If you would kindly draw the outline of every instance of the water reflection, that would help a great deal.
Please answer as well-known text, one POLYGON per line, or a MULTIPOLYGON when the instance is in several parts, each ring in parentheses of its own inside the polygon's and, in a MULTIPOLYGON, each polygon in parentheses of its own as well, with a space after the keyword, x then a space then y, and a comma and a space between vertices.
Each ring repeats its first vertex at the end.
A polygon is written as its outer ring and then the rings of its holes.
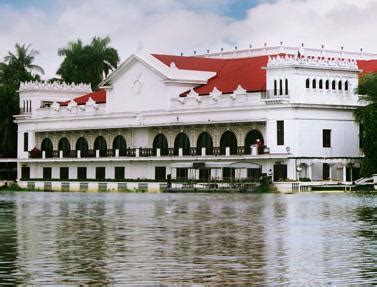
POLYGON ((94 284, 98 285, 136 283, 146 285, 184 283, 208 283, 256 284, 263 285, 276 283, 301 285, 306 284, 375 284, 377 275, 376 265, 377 245, 376 236, 377 196, 346 194, 298 194, 294 195, 218 194, 133 194, 107 193, 92 194, 84 193, 18 193, 0 195, 0 283, 37 284, 94 284))

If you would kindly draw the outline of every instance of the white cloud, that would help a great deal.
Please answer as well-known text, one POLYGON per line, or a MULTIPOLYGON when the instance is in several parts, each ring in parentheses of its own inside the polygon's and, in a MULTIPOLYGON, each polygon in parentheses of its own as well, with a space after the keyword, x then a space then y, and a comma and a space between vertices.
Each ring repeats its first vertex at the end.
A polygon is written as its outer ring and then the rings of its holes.
POLYGON ((34 48, 41 52, 36 62, 46 69, 46 77, 52 77, 62 59, 57 56, 57 49, 63 47, 70 41, 79 38, 87 42, 95 35, 104 36, 109 35, 112 40, 112 46, 117 48, 123 60, 134 51, 141 41, 145 49, 154 52, 192 54, 193 50, 204 52, 207 48, 213 51, 221 48, 230 49, 235 45, 246 48, 251 42, 255 46, 262 46, 264 42, 275 46, 282 40, 284 44, 297 46, 304 41, 305 46, 318 47, 323 43, 328 48, 338 48, 343 45, 346 50, 358 50, 362 46, 367 51, 377 51, 377 42, 374 31, 377 24, 377 0, 291 0, 261 1, 260 5, 250 9, 243 20, 237 20, 224 16, 225 8, 232 0, 187 1, 171 0, 135 0, 123 1, 119 0, 63 1, 48 9, 39 8, 19 10, 0 5, 0 11, 3 16, 0 20, 0 56, 4 56, 17 43, 31 43, 34 48))

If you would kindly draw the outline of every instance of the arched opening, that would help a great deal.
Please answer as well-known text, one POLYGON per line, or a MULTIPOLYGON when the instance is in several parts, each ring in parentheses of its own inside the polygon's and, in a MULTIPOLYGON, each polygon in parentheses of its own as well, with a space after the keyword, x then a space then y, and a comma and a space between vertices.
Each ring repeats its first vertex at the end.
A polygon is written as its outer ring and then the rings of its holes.
POLYGON ((119 156, 126 156, 127 150, 127 145, 125 140, 123 136, 119 135, 115 137, 113 141, 113 155, 115 155, 115 150, 119 150, 119 156))
POLYGON ((308 79, 306 79, 306 88, 310 88, 310 80, 308 79))
POLYGON ((65 137, 64 137, 60 139, 58 143, 58 150, 63 152, 63 157, 68 157, 71 149, 70 144, 67 138, 65 137))
POLYGON ((336 82, 334 79, 332 82, 332 90, 335 90, 336 88, 336 82))
POLYGON ((234 133, 230 131, 227 131, 223 133, 220 140, 220 152, 223 156, 226 152, 226 147, 229 147, 230 149, 230 155, 237 154, 237 141, 236 137, 234 133))
POLYGON ((338 90, 342 90, 342 81, 339 81, 338 84, 338 90))
POLYGON ((277 95, 277 80, 274 80, 274 95, 277 95))
POLYGON ((346 92, 347 90, 348 92, 349 86, 349 82, 347 81, 346 80, 344 88, 346 92))
POLYGON ((325 85, 325 87, 328 91, 329 89, 329 80, 326 80, 325 85))
POLYGON ((323 89, 323 81, 321 78, 319 81, 319 89, 323 89))
POLYGON ((42 141, 41 146, 41 151, 45 151, 45 155, 48 159, 49 158, 53 156, 53 146, 52 141, 48 138, 46 138, 42 141))
POLYGON ((84 157, 88 156, 88 144, 87 140, 83 137, 81 137, 77 140, 76 145, 76 150, 81 152, 81 156, 84 157))
POLYGON ((202 132, 199 136, 197 140, 197 146, 196 153, 197 155, 201 155, 202 153, 202 148, 206 148, 206 155, 212 155, 213 153, 213 143, 211 135, 207 132, 202 132))
POLYGON ((285 95, 288 95, 288 79, 285 79, 285 95))
POLYGON ((95 140, 94 145, 94 150, 99 150, 99 153, 101 157, 106 156, 107 154, 107 145, 106 141, 102 136, 98 136, 95 140))
MULTIPOLYGON (((249 131, 245 139, 245 154, 251 154, 251 146, 257 144, 259 144, 262 148, 264 141, 264 140, 263 136, 259 130, 254 129, 250 131, 249 131)), ((259 154, 259 151, 258 152, 259 154)))
POLYGON ((161 149, 160 150, 160 154, 163 156, 164 156, 168 155, 169 151, 168 150, 168 143, 166 137, 165 138, 164 134, 161 133, 157 135, 156 135, 153 142, 153 154, 156 155, 157 153, 157 148, 161 149))
POLYGON ((315 89, 316 89, 316 81, 314 78, 312 81, 312 88, 315 89))
POLYGON ((281 78, 279 81, 279 94, 282 95, 283 95, 283 81, 281 78))
POLYGON ((184 133, 183 132, 179 134, 176 137, 174 144, 174 155, 179 155, 179 148, 182 148, 183 150, 183 155, 190 155, 190 144, 188 136, 184 133))

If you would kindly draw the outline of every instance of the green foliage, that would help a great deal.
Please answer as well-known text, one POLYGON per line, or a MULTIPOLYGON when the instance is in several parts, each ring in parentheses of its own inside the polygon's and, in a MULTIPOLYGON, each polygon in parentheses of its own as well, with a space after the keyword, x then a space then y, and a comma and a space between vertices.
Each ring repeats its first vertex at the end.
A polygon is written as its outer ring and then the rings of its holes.
POLYGON ((17 91, 21 82, 25 81, 38 80, 41 78, 37 73, 43 74, 44 72, 42 68, 33 64, 35 58, 38 54, 38 51, 31 49, 31 45, 25 45, 15 44, 15 52, 9 52, 7 56, 4 57, 4 62, 0 64, 0 135, 0 156, 12 157, 16 156, 17 148, 17 126, 13 121, 13 115, 19 114, 19 100, 17 91))
POLYGON ((377 73, 365 75, 360 81, 357 91, 361 96, 361 100, 367 101, 368 105, 358 108, 355 112, 355 116, 357 121, 363 125, 363 136, 362 134, 363 149, 365 157, 363 158, 361 171, 364 176, 370 176, 377 173, 377 73))
POLYGON ((108 46, 111 42, 109 37, 102 38, 98 37, 94 37, 90 44, 84 46, 80 39, 74 42, 70 42, 67 47, 58 50, 58 55, 65 57, 57 72, 65 82, 84 83, 91 84, 93 90, 97 89, 99 84, 112 70, 116 69, 119 62, 119 58, 117 50, 108 46))

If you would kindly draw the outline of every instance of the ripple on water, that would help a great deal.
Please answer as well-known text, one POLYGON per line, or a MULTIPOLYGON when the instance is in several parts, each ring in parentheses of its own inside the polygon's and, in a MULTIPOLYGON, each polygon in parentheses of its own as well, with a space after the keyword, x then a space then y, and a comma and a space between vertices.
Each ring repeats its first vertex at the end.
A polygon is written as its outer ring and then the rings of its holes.
POLYGON ((11 284, 121 284, 129 283, 147 285, 183 283, 276 284, 338 284, 377 284, 377 197, 372 195, 340 194, 304 194, 288 195, 260 194, 161 194, 83 193, 0 193, 0 284, 11 284))

